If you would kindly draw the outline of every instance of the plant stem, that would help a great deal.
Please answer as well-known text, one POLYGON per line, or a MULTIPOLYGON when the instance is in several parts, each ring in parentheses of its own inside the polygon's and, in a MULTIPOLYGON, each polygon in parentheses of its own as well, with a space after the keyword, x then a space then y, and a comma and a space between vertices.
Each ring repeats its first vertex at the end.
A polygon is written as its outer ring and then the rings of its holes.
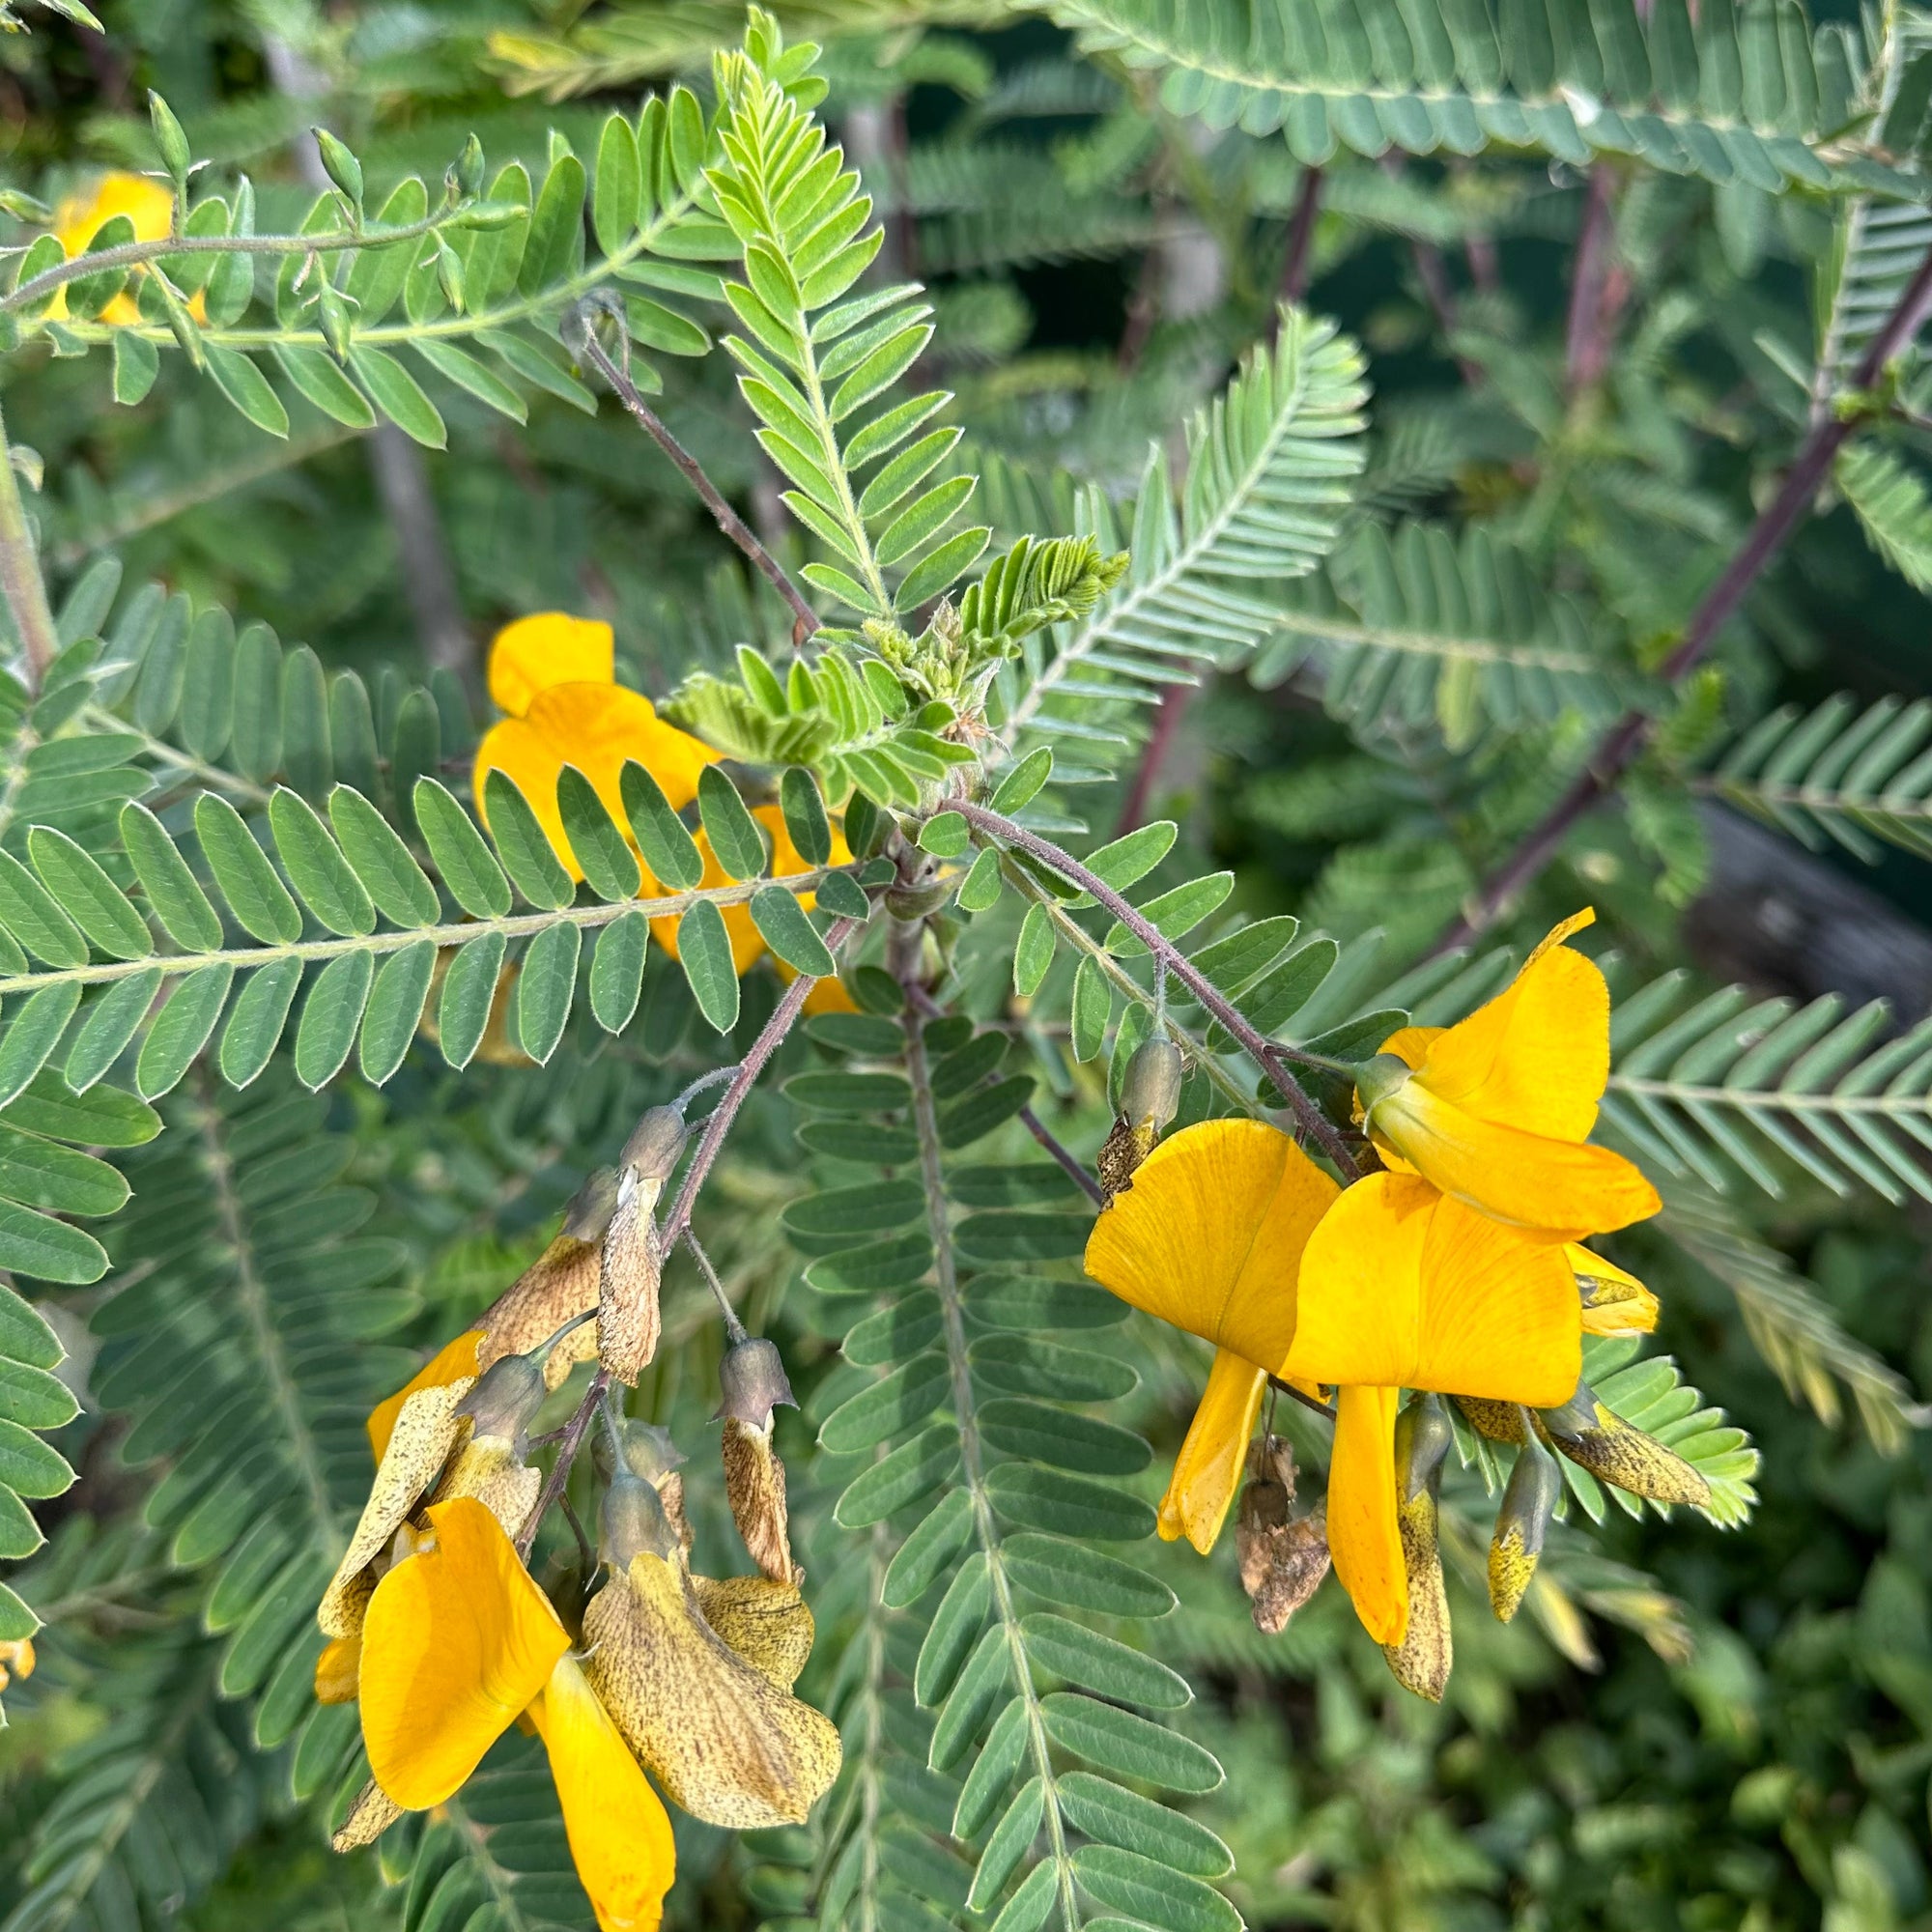
MULTIPOLYGON (((1662 679, 1674 684, 1697 664, 1806 512, 1839 451, 1859 425, 1857 417, 1833 412, 1815 421, 1776 495, 1759 516, 1738 551, 1695 611, 1678 645, 1659 668, 1662 679)), ((1576 822, 1605 796, 1651 740, 1658 724, 1654 716, 1634 709, 1605 732, 1566 792, 1488 878, 1429 951, 1432 957, 1465 945, 1490 926, 1507 903, 1541 873, 1576 822)), ((1896 305, 1870 343, 1850 380, 1853 393, 1870 389, 1889 360, 1911 339, 1932 296, 1932 251, 1928 251, 1896 305)))
POLYGON ((1061 848, 1011 820, 973 802, 956 801, 952 807, 971 822, 1010 848, 1025 853, 1088 893, 1145 946, 1242 1047, 1274 1084, 1304 1132, 1314 1140, 1347 1181, 1358 1178, 1358 1168, 1343 1138, 1289 1069, 1288 1059, 1295 1051, 1266 1039, 1183 954, 1122 895, 1061 848))
POLYGON ((1291 226, 1287 253, 1279 288, 1280 300, 1287 303, 1298 303, 1306 290, 1312 252, 1312 244, 1320 210, 1323 178, 1321 167, 1308 167, 1304 173, 1291 226))
POLYGON ((695 458, 685 449, 644 399, 625 370, 612 360, 586 326, 577 345, 581 353, 604 377, 629 412, 653 439, 707 507, 721 530, 768 581, 794 613, 794 645, 800 644, 819 628, 819 617, 784 570, 710 480, 695 458))
POLYGON ((1153 787, 1175 741, 1185 711, 1196 687, 1190 684, 1176 684, 1165 687, 1158 702, 1153 729, 1144 747, 1118 821, 1115 837, 1121 837, 1138 828, 1147 813, 1153 787))
POLYGON ((1607 357, 1610 314, 1607 298, 1615 178, 1607 165, 1601 162, 1590 170, 1582 218, 1576 246, 1566 327, 1566 389, 1573 399, 1598 385, 1607 357))
MULTIPOLYGON (((717 1107, 709 1114, 672 1207, 658 1233, 663 1250, 668 1253, 687 1232, 696 1197, 738 1113, 766 1064, 792 1028, 817 980, 802 973, 786 989, 774 1011, 737 1067, 717 1107)), ((520 1552, 527 1557, 544 1518, 562 1493, 572 1465, 599 1404, 611 1381, 609 1371, 600 1366, 592 1377, 582 1401, 562 1433, 555 1462, 517 1542, 520 1552)), ((828 949, 837 949, 859 923, 841 918, 824 935, 828 949)))
POLYGON ((60 646, 5 429, 4 417, 0 417, 0 586, 23 647, 28 693, 37 694, 43 677, 60 646))

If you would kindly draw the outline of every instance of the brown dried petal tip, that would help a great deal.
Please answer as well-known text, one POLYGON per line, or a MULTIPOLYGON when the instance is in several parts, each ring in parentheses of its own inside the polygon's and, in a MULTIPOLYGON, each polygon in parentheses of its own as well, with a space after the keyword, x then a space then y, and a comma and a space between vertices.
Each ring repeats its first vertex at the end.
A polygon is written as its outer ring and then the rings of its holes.
POLYGON ((788 1506, 785 1469, 774 1450, 769 1427, 759 1429, 733 1416, 725 1417, 723 1443, 723 1462, 726 1492, 733 1517, 749 1553, 765 1577, 781 1583, 796 1583, 802 1577, 793 1560, 788 1538, 788 1506))
POLYGON ((628 1167, 620 1176, 618 1205, 605 1238, 599 1295, 598 1345, 602 1364, 615 1378, 632 1387, 654 1354, 660 1332, 659 1292, 665 1253, 652 1212, 663 1187, 663 1177, 643 1178, 628 1167))
POLYGON ((1248 1464, 1250 1479, 1243 1490, 1236 1518, 1236 1547, 1242 1587, 1251 1600, 1255 1627, 1265 1634, 1277 1634, 1316 1591, 1329 1569, 1324 1512, 1321 1506, 1305 1517, 1293 1516, 1296 1473, 1291 1447, 1283 1437, 1268 1435, 1251 1446, 1248 1464))

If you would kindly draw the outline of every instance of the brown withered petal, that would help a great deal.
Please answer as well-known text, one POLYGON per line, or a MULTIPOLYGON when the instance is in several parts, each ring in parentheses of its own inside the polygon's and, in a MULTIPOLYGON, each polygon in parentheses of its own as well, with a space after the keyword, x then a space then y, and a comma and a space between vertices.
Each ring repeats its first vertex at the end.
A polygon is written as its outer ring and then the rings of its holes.
POLYGON ((695 1534, 686 1510, 683 1475, 675 1469, 668 1471, 657 1480, 656 1485, 665 1515, 683 1548, 688 1554, 695 1541, 695 1534))
POLYGON ((809 1660, 815 1634, 814 1620, 796 1584, 753 1576, 721 1579, 694 1577, 692 1582, 701 1611, 716 1634, 781 1690, 789 1691, 809 1660))
POLYGON ((654 1356, 660 1330, 659 1293, 664 1256, 653 1211, 664 1183, 659 1179, 634 1179, 626 1186, 604 1240, 598 1306, 597 1340, 602 1365, 626 1385, 635 1386, 641 1370, 654 1356))
POLYGON ((344 1824, 331 1837, 331 1848, 338 1853, 346 1853, 370 1845, 404 1815, 404 1809, 387 1797, 373 1779, 364 1785, 344 1824))
POLYGON ((541 1471, 525 1463, 508 1441, 500 1437, 476 1437, 466 1443, 448 1468, 430 1500, 435 1504, 460 1497, 471 1497, 483 1503, 512 1542, 518 1538, 541 1491, 541 1471))
POLYGON ((1453 1640, 1438 1542, 1436 1497, 1433 1486, 1424 1486, 1408 1502, 1399 1504, 1398 1516, 1408 1588, 1408 1619, 1402 1643, 1382 1646, 1394 1677, 1407 1690, 1433 1702, 1441 1701, 1453 1662, 1453 1640))
POLYGON ((1236 1531, 1238 1566, 1243 1591, 1252 1599, 1257 1594, 1272 1563, 1277 1533, 1287 1527, 1291 1520, 1295 1475, 1292 1449, 1282 1437, 1269 1435, 1257 1438, 1250 1446, 1246 1462, 1249 1478, 1242 1491, 1237 1508, 1236 1531))
POLYGON ((1259 1546, 1253 1552, 1243 1551, 1244 1579, 1252 1566, 1257 1579, 1250 1592, 1254 1626, 1264 1634, 1279 1634, 1295 1612, 1310 1600, 1329 1572, 1330 1560, 1324 1511, 1320 1509, 1278 1527, 1258 1532, 1259 1546))
MULTIPOLYGON (((506 1355, 528 1352, 576 1316, 598 1306, 603 1252, 601 1240, 581 1239, 560 1233, 480 1320, 484 1338, 479 1350, 479 1366, 486 1369, 506 1355)), ((545 1382, 552 1390, 561 1385, 576 1363, 593 1358, 597 1352, 595 1324, 585 1324, 560 1339, 545 1360, 545 1382)))
POLYGON ((1506 1443, 1520 1443, 1523 1439, 1522 1412, 1517 1404, 1459 1396, 1454 1399, 1459 1408, 1472 1427, 1489 1439, 1506 1443))
POLYGON ((440 1471, 466 1427, 453 1411, 475 1379, 464 1377, 455 1381, 415 1391, 403 1405, 355 1533, 318 1609, 318 1622, 325 1635, 337 1638, 356 1635, 375 1579, 365 1575, 440 1471))
POLYGON ((730 1415, 724 1420, 722 1449, 725 1490, 733 1517, 749 1553, 765 1577, 788 1585, 800 1577, 789 1546, 786 1476, 782 1463, 774 1451, 771 1427, 758 1428, 730 1415))
POLYGON ((705 1621, 689 1577, 661 1558, 644 1552, 593 1598, 585 1613, 586 1672, 613 1720, 638 1757, 674 1802, 697 1818, 731 1829, 753 1830, 802 1822, 838 1775, 843 1754, 837 1729, 823 1715, 789 1695, 723 1640, 705 1621))
POLYGON ((1708 1508, 1711 1498, 1708 1482, 1693 1466, 1656 1438, 1621 1418, 1600 1402, 1593 1402, 1595 1426, 1573 1432, 1550 1430, 1550 1438, 1565 1456, 1599 1478, 1631 1493, 1665 1503, 1708 1508))

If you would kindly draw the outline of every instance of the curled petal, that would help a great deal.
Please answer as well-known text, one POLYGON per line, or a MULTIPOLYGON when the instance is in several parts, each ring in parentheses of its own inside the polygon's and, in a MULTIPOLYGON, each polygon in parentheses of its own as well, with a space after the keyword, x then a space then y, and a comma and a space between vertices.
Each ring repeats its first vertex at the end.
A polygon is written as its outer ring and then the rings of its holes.
POLYGON ((1205 1122, 1165 1139, 1134 1172, 1132 1188, 1120 1193, 1096 1220, 1084 1256, 1087 1272, 1131 1305, 1269 1368, 1284 1356, 1294 1330, 1296 1277, 1305 1244, 1340 1190, 1284 1133, 1251 1119, 1205 1122))
MULTIPOLYGON (((601 1241, 585 1241, 561 1233, 481 1318, 482 1341, 477 1359, 485 1369, 508 1354, 527 1352, 557 1332, 568 1320, 597 1306, 602 1255, 601 1241)), ((575 1364, 596 1356, 595 1323, 585 1323, 558 1341, 544 1360, 545 1380, 552 1389, 560 1386, 575 1364)))
POLYGON ((474 1498, 458 1498, 430 1507, 428 1538, 379 1583, 364 1621, 360 1697, 363 1736, 374 1776, 390 1798, 410 1810, 444 1803, 464 1783, 498 1736, 528 1708, 571 1644, 565 1630, 495 1518, 474 1498))
POLYGON ((575 1866, 594 1909, 600 1932, 652 1932, 662 1923, 663 1903, 675 1874, 675 1851, 668 1815, 577 1662, 567 1655, 558 1660, 545 1688, 529 1714, 546 1746, 575 1866))
POLYGON ((722 1451, 726 1495, 736 1523, 747 1549, 764 1577, 788 1584, 798 1577, 789 1544, 787 1488, 784 1465, 776 1453, 769 1420, 762 1428, 729 1414, 724 1420, 722 1451))
POLYGON ((507 715, 522 718, 538 693, 554 685, 582 682, 611 684, 614 677, 614 640, 611 625, 554 611, 530 615, 507 625, 496 635, 489 656, 488 682, 491 698, 507 715))
POLYGON ((1158 1527, 1162 1540, 1173 1541, 1183 1535, 1204 1555, 1211 1551, 1241 1479, 1266 1379, 1266 1371, 1225 1349, 1217 1350, 1207 1386, 1177 1459, 1172 1478, 1159 1505, 1158 1527))
POLYGON ((1576 1277, 1581 1302, 1584 1332, 1608 1338, 1653 1332, 1661 1311, 1657 1296, 1640 1280, 1584 1246, 1571 1243, 1563 1250, 1576 1277))
POLYGON ((356 1634, 372 1585, 366 1574, 441 1470, 467 1426, 454 1411, 474 1379, 467 1377, 414 1390, 402 1404, 356 1529, 318 1609, 318 1622, 326 1636, 340 1638, 356 1634))
POLYGON ((361 1648, 360 1637, 335 1638, 327 1644, 317 1661, 314 1678, 315 1694, 318 1702, 327 1705, 355 1702, 357 1694, 361 1648))
POLYGON ((642 1552, 592 1600, 585 1613, 586 1672, 629 1746, 674 1802, 699 1819, 733 1829, 752 1830, 803 1821, 837 1776, 842 1756, 838 1731, 821 1714, 791 1696, 724 1641, 705 1621, 689 1577, 659 1556, 642 1552))

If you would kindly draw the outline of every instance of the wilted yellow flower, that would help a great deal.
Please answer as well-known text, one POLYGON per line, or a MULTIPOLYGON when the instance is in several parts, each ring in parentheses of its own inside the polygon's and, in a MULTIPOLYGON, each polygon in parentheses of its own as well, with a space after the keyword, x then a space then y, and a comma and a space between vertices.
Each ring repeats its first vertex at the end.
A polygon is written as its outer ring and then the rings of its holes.
POLYGON ((376 1786, 393 1806, 427 1809, 455 1795, 508 1725, 527 1714, 548 1750, 575 1864, 604 1932, 645 1932, 658 1926, 676 1865, 668 1816, 571 1653, 570 1636, 493 1514, 471 1498, 432 1505, 412 1548, 384 1577, 367 1608, 361 1679, 361 1724, 376 1786))
POLYGON ((1495 1220, 1571 1240, 1589 1233, 1612 1231, 1657 1212, 1662 1203, 1641 1171, 1614 1151, 1587 1145, 1608 1075, 1608 989, 1596 965, 1561 943, 1595 918, 1587 909, 1551 930, 1502 994, 1452 1028, 1404 1028, 1386 1040, 1358 1082, 1360 1115, 1377 1149, 1392 1171, 1420 1178, 1495 1220))
MULTIPOLYGON (((133 241, 147 242, 162 241, 170 234, 174 202, 172 189, 152 178, 117 170, 101 176, 88 194, 68 197, 56 208, 53 231, 70 260, 85 252, 101 226, 118 215, 126 215, 133 225, 133 241)), ((113 298, 97 319, 110 326, 127 326, 140 322, 139 306, 130 287, 113 298)), ((59 318, 67 313, 65 289, 57 292, 49 313, 59 318)), ((198 293, 189 301, 190 312, 199 320, 205 319, 204 299, 198 293)))

